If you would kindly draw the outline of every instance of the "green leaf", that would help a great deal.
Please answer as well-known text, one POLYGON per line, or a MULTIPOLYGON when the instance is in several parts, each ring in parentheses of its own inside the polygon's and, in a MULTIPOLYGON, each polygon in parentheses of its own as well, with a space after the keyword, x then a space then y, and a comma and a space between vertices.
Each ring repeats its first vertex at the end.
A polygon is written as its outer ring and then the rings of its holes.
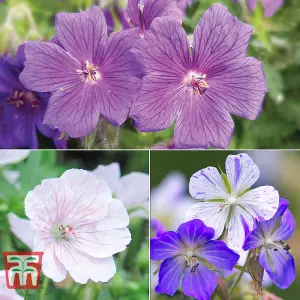
POLYGON ((10 257, 9 259, 13 261, 21 261, 23 260, 18 257, 10 257))

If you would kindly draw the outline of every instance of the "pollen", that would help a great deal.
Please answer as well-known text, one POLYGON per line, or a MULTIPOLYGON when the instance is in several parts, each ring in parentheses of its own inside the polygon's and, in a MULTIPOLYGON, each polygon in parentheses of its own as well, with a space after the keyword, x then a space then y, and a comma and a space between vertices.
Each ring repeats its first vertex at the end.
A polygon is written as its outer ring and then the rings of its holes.
POLYGON ((209 87, 208 83, 206 81, 206 74, 203 74, 195 72, 189 72, 184 78, 184 82, 187 86, 192 88, 193 90, 193 95, 203 95, 209 87))
POLYGON ((82 66, 82 68, 81 69, 77 69, 76 72, 81 78, 81 82, 83 83, 87 82, 92 83, 100 80, 101 79, 101 75, 99 71, 97 66, 92 63, 91 63, 88 61, 86 61, 82 66))

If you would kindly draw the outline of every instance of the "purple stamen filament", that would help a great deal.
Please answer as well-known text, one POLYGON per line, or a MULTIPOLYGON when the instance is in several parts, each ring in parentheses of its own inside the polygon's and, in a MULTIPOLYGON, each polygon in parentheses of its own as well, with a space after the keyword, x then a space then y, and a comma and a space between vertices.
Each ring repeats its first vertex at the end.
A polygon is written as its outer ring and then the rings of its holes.
POLYGON ((87 61, 82 65, 82 69, 80 70, 76 70, 77 74, 82 77, 81 79, 82 83, 86 82, 86 80, 91 81, 95 81, 95 82, 99 79, 100 75, 98 71, 98 67, 93 64, 91 64, 87 61))

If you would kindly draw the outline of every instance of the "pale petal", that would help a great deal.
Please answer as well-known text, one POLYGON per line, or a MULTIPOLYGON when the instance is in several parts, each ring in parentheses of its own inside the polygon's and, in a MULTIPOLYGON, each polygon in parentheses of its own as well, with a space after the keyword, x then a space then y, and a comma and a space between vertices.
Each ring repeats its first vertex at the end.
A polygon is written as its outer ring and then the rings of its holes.
POLYGON ((29 220, 20 218, 16 215, 13 213, 8 213, 8 218, 10 226, 11 231, 28 247, 31 249, 33 248, 34 238, 36 233, 32 228, 29 220))
POLYGON ((214 229, 215 231, 214 240, 220 237, 224 230, 224 229, 229 211, 229 206, 225 205, 221 202, 199 202, 191 207, 186 213, 186 217, 185 220, 188 221, 194 219, 199 219, 203 221, 205 225, 214 229))
POLYGON ((146 203, 149 198, 149 175, 144 173, 138 172, 133 172, 129 174, 122 177, 121 178, 116 188, 115 193, 116 197, 121 200, 124 204, 126 208, 134 208, 138 206, 142 206, 146 203))
POLYGON ((96 179, 105 181, 113 194, 115 193, 116 189, 116 187, 120 179, 121 174, 120 167, 118 163, 112 163, 108 165, 100 165, 95 169, 91 172, 95 177, 96 179))
POLYGON ((191 178, 190 177, 189 190, 191 196, 199 200, 227 199, 228 196, 228 192, 226 188, 223 180, 218 170, 214 167, 208 167, 197 172, 193 174, 191 178))
POLYGON ((238 203, 252 215, 252 216, 260 221, 267 220, 271 219, 275 214, 278 208, 279 204, 279 196, 278 192, 274 187, 270 186, 264 186, 251 190, 238 198, 238 203))
POLYGON ((231 188, 231 194, 236 195, 236 196, 242 193, 248 189, 256 182, 260 175, 260 172, 256 164, 255 165, 247 153, 243 153, 236 155, 229 155, 226 160, 225 166, 226 170, 226 174, 231 188))
POLYGON ((232 208, 229 224, 228 231, 228 244, 229 248, 230 248, 237 251, 242 250, 242 247, 244 243, 245 237, 245 232, 243 224, 243 219, 247 224, 248 226, 250 231, 253 230, 254 222, 253 217, 246 211, 242 208, 236 205, 235 204, 232 208))
POLYGON ((27 158, 30 153, 30 150, 1 150, 0 153, 0 166, 8 165, 11 164, 15 164, 20 162, 27 158))

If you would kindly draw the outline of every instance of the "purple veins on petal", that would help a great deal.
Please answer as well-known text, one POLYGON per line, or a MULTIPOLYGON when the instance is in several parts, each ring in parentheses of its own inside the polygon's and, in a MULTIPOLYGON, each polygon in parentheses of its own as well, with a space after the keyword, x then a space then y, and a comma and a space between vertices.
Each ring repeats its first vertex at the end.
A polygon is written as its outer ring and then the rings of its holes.
POLYGON ((26 58, 25 69, 21 75, 22 82, 28 88, 43 92, 52 92, 45 118, 43 122, 68 133, 71 137, 80 137, 88 135, 96 126, 100 115, 107 121, 119 127, 127 119, 131 103, 135 99, 137 90, 139 86, 139 80, 136 76, 137 72, 136 68, 137 64, 134 54, 129 51, 137 38, 133 33, 136 29, 131 29, 113 34, 107 39, 107 27, 103 11, 98 7, 93 7, 88 10, 77 13, 59 13, 56 17, 56 35, 53 43, 33 42, 28 43, 25 50, 26 58))
POLYGON ((208 227, 200 220, 193 220, 180 225, 177 232, 166 232, 158 238, 152 238, 150 244, 151 260, 163 260, 159 272, 158 284, 155 290, 158 293, 165 293, 173 296, 177 290, 180 284, 180 280, 183 275, 182 284, 182 290, 184 294, 188 295, 200 300, 205 299, 209 299, 217 284, 216 276, 212 270, 207 265, 214 265, 222 269, 226 269, 231 270, 239 259, 239 255, 227 247, 224 242, 211 240, 214 235, 214 230, 208 227), (207 263, 203 264, 204 260, 207 263))
POLYGON ((35 92, 24 87, 20 81, 19 76, 24 67, 25 56, 24 53, 24 45, 20 45, 15 59, 7 55, 0 58, 0 113, 0 148, 39 148, 37 132, 39 132, 47 137, 52 138, 57 148, 66 148, 66 142, 63 140, 59 140, 60 133, 57 129, 53 129, 42 123, 42 120, 44 116, 49 98, 49 94, 35 92))
POLYGON ((213 4, 203 15, 195 29, 192 51, 186 34, 178 22, 170 17, 153 19, 150 30, 145 32, 144 39, 137 41, 132 50, 144 66, 145 75, 142 80, 137 100, 134 102, 130 113, 138 129, 142 131, 158 131, 168 128, 175 120, 174 141, 175 148, 207 148, 211 146, 219 148, 227 148, 235 127, 230 114, 232 114, 253 120, 259 115, 267 88, 262 63, 254 58, 245 56, 252 31, 252 27, 239 21, 229 13, 223 5, 213 4))

